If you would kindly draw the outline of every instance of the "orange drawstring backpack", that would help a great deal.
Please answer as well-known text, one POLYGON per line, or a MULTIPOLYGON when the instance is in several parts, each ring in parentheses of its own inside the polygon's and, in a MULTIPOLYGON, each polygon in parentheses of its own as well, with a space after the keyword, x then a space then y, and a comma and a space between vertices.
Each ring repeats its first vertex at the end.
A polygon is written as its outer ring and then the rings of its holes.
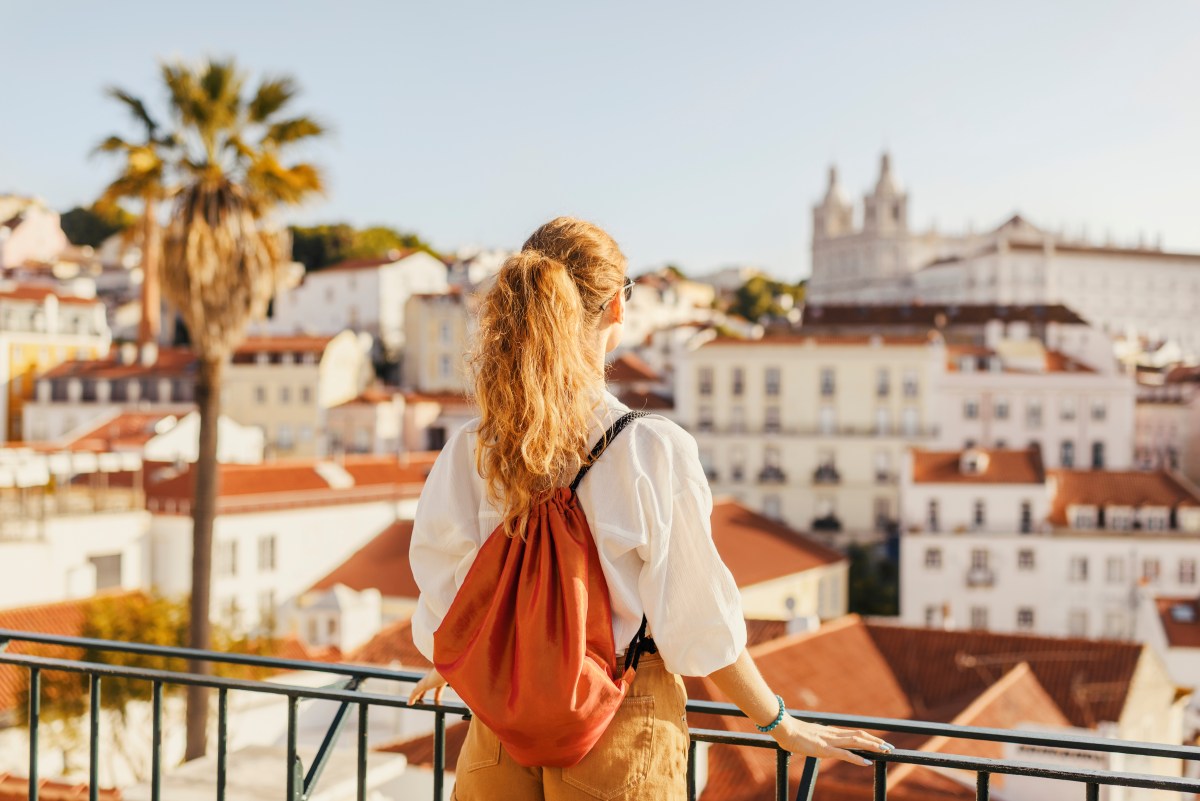
POLYGON ((630 412, 618 419, 597 444, 569 487, 558 488, 531 510, 524 538, 507 536, 500 525, 482 545, 441 625, 434 634, 434 666, 478 718, 495 732, 510 756, 523 766, 568 767, 577 764, 600 739, 629 690, 641 651, 656 652, 653 641, 645 637, 646 617, 627 650, 623 672, 617 670, 610 597, 596 546, 575 491, 590 467, 628 423, 645 412, 630 412))

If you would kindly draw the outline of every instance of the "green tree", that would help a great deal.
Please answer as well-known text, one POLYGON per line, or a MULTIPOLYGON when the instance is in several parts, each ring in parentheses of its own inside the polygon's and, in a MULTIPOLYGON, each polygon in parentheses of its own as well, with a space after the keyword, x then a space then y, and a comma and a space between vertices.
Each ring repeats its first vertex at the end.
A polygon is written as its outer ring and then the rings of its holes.
POLYGON ((430 245, 415 234, 402 232, 388 226, 373 226, 358 230, 344 223, 306 227, 291 227, 293 258, 305 265, 306 270, 313 271, 349 259, 373 258, 383 256, 394 250, 418 250, 427 252, 437 258, 441 257, 430 245))
MULTIPOLYGON (((217 493, 217 426, 224 368, 251 320, 262 316, 275 292, 286 257, 283 232, 273 228, 269 218, 278 207, 302 202, 325 188, 321 171, 312 163, 286 159, 296 144, 321 136, 326 128, 310 116, 289 116, 289 108, 299 89, 291 77, 267 78, 248 91, 246 74, 231 60, 210 60, 197 66, 174 62, 161 67, 181 152, 175 166, 180 178, 165 236, 164 291, 183 316, 198 363, 195 395, 200 418, 199 455, 194 467, 192 590, 188 645, 200 649, 211 648, 210 597, 213 528, 217 493)), ((202 757, 206 749, 208 694, 203 688, 188 687, 186 760, 202 757)), ((206 672, 207 664, 199 661, 188 664, 191 672, 206 672)))
POLYGON ((861 545, 853 544, 846 549, 850 560, 849 571, 849 611, 857 614, 892 616, 898 615, 898 573, 895 563, 889 559, 873 555, 871 551, 861 545))
POLYGON ((791 284, 759 275, 750 278, 742 286, 737 289, 727 311, 753 321, 762 321, 767 319, 783 317, 793 308, 802 303, 804 298, 804 283, 791 284))
POLYGON ((127 230, 138 221, 137 216, 118 206, 104 212, 98 211, 95 206, 87 208, 77 206, 61 215, 61 227, 70 242, 77 246, 98 247, 112 235, 127 230))
POLYGON ((96 153, 116 155, 122 159, 119 174, 103 191, 93 207, 103 215, 120 216, 122 200, 134 200, 140 207, 142 264, 141 315, 138 338, 143 343, 157 340, 161 326, 161 231, 158 218, 159 204, 169 196, 168 159, 176 144, 175 135, 165 132, 143 101, 123 89, 111 86, 106 93, 126 108, 140 132, 134 140, 112 134, 97 146, 96 153))

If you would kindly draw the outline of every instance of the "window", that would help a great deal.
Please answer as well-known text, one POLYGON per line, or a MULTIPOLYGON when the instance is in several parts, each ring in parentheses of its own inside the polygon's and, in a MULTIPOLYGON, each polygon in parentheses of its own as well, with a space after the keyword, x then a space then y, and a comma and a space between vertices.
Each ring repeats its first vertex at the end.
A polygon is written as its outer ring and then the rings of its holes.
POLYGON ((765 408, 764 429, 764 433, 778 433, 781 429, 781 415, 779 406, 769 406, 765 408))
POLYGON ((268 572, 276 570, 277 538, 275 534, 267 534, 259 537, 257 542, 258 562, 258 570, 261 572, 268 572))
POLYGON ((936 625, 938 620, 940 609, 937 605, 926 605, 924 615, 926 627, 932 627, 936 625))
POLYGON ((971 420, 979 419, 979 404, 978 400, 973 398, 964 400, 963 407, 963 415, 964 419, 971 420))
POLYGON ((764 516, 777 520, 781 518, 781 502, 779 494, 767 494, 763 496, 763 512, 764 516))
POLYGON ((739 482, 743 480, 745 469, 745 454, 742 446, 735 446, 731 453, 731 462, 730 477, 732 481, 739 482))
POLYGON ((270 354, 267 352, 260 352, 256 354, 255 360, 256 364, 261 365, 268 365, 270 362, 270 354))
POLYGON ((1032 506, 1031 502, 1026 500, 1021 502, 1020 506, 1019 527, 1020 533, 1031 533, 1033 526, 1033 521, 1032 506))
POLYGON ((452 372, 450 356, 444 354, 439 356, 439 377, 446 378, 450 377, 452 372))
POLYGON ((819 378, 820 394, 823 397, 831 397, 836 393, 835 368, 825 367, 820 369, 820 380, 819 378))
POLYGON ((312 403, 312 388, 308 386, 302 386, 300 389, 300 400, 302 404, 308 405, 312 403))
POLYGON ((986 523, 986 508, 984 499, 976 499, 973 505, 973 523, 974 527, 979 528, 983 527, 986 523))
POLYGON ((891 500, 886 497, 876 497, 873 501, 875 525, 877 531, 883 532, 887 533, 893 524, 891 500))
POLYGON ((734 367, 732 371, 732 392, 733 396, 738 397, 742 396, 744 392, 744 368, 740 367, 734 367))
POLYGON ((1006 420, 1009 418, 1010 410, 1010 404, 1007 398, 997 398, 994 402, 994 414, 996 419, 1001 420, 1006 420))
POLYGON ((924 564, 927 569, 940 569, 942 566, 942 549, 935 547, 930 547, 925 550, 924 559, 924 564))
POLYGON ((1070 610, 1068 617, 1068 635, 1074 637, 1086 637, 1088 626, 1088 614, 1086 609, 1077 608, 1070 610))
POLYGON ((451 341, 451 327, 448 321, 442 321, 439 326, 439 337, 441 342, 447 344, 451 341))
POLYGON ((1133 527, 1133 519, 1132 510, 1126 507, 1109 507, 1106 512, 1107 522, 1107 527, 1112 530, 1131 530, 1133 527))
POLYGON ((255 386, 255 402, 259 404, 265 404, 266 402, 267 395, 265 387, 261 386, 255 386))
POLYGON ((1069 469, 1074 467, 1074 442, 1070 440, 1065 440, 1061 442, 1060 451, 1060 461, 1061 467, 1069 469))
POLYGON ((1035 562, 1035 550, 1026 548, 1018 551, 1018 557, 1017 561, 1019 570, 1034 570, 1036 565, 1035 562))
POLYGON ((984 571, 988 569, 989 563, 989 551, 982 548, 976 548, 971 550, 971 571, 984 571))
POLYGON ((1098 422, 1103 421, 1106 419, 1107 408, 1105 400, 1100 399, 1093 399, 1091 406, 1091 419, 1098 422))
POLYGON ((277 427, 276 438, 276 444, 279 449, 290 450, 294 444, 290 425, 282 423, 277 427))
POLYGON ((876 450, 874 461, 876 483, 888 483, 891 479, 891 455, 889 451, 882 449, 876 450))
POLYGON ((907 398, 914 398, 918 396, 919 392, 919 378, 916 370, 905 370, 903 377, 903 395, 907 398))
POLYGON ((919 410, 915 407, 910 406, 903 409, 902 416, 902 423, 903 433, 907 436, 916 436, 919 426, 919 410))
POLYGON ((1113 639, 1121 639, 1125 638, 1125 618, 1124 614, 1118 611, 1110 610, 1105 614, 1105 637, 1113 639))
POLYGON ((1196 566, 1197 568, 1196 558, 1182 558, 1179 563, 1178 579, 1180 584, 1185 585, 1191 585, 1196 583, 1196 566))
POLYGON ((885 367, 877 368, 876 383, 876 395, 880 398, 884 398, 888 396, 890 392, 890 371, 885 367))
POLYGON ((1076 406, 1075 399, 1067 397, 1060 400, 1060 419, 1064 421, 1073 421, 1076 417, 1076 406))
POLYGON ((836 414, 835 407, 831 405, 822 405, 819 410, 819 417, 818 421, 820 433, 825 434, 831 434, 835 432, 836 426, 836 414))
POLYGON ((1086 556, 1074 556, 1070 558, 1069 569, 1069 580, 1073 582, 1086 582, 1088 574, 1088 561, 1086 556))
POLYGON ((700 367, 698 373, 698 390, 700 396, 708 397, 713 394, 713 369, 710 367, 700 367))
POLYGON ((743 433, 745 430, 745 414, 744 407, 740 405, 735 405, 730 410, 730 430, 734 433, 743 433))
POLYGON ((927 514, 927 524, 930 531, 935 532, 939 531, 939 505, 937 499, 931 499, 928 501, 927 514))
POLYGON ((1160 579, 1161 567, 1159 558, 1149 557, 1143 560, 1142 567, 1142 580, 1148 583, 1155 583, 1160 579))
POLYGON ((225 540, 215 543, 215 573, 219 578, 235 577, 237 573, 237 540, 225 540))
POLYGON ((291 396, 290 386, 281 386, 279 392, 279 399, 281 404, 289 404, 291 396))
POLYGON ((702 432, 711 432, 713 428, 712 411, 712 406, 700 406, 698 414, 698 430, 702 432))
POLYGON ((891 428, 890 421, 890 413, 887 408, 881 406, 876 409, 875 416, 875 425, 876 433, 881 434, 888 434, 891 428))
POLYGON ((970 625, 972 629, 986 630, 988 625, 988 611, 986 607, 978 606, 972 606, 970 612, 970 625))
POLYGON ((276 614, 275 590, 267 590, 259 593, 258 602, 259 626, 269 633, 274 633, 276 614))
POLYGON ((781 389, 781 372, 779 367, 768 367, 765 371, 765 392, 768 397, 774 397, 780 395, 781 389))
POLYGON ((1020 607, 1017 612, 1017 626, 1018 630, 1027 631, 1033 630, 1034 626, 1034 610, 1030 607, 1020 607))
POLYGON ((1026 405, 1026 425, 1030 428, 1040 428, 1042 423, 1042 405, 1040 400, 1029 400, 1026 405))
POLYGON ((1097 441, 1092 443, 1092 456, 1091 460, 1093 469, 1103 469, 1105 465, 1105 443, 1101 441, 1097 441))
POLYGON ((92 565, 95 571, 95 589, 98 591, 122 586, 122 556, 119 552, 115 554, 94 556, 88 558, 88 562, 92 565))
POLYGON ((1125 563, 1123 558, 1118 556, 1111 556, 1107 558, 1106 567, 1106 576, 1108 583, 1113 584, 1124 582, 1125 570, 1125 563))

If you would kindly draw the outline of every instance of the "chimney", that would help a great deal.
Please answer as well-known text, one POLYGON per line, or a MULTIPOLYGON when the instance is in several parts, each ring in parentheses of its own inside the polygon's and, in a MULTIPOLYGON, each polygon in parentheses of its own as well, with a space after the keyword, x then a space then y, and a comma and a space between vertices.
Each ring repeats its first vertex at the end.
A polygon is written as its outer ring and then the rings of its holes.
POLYGON ((158 344, 153 341, 147 341, 141 345, 140 356, 140 362, 143 367, 152 367, 157 363, 159 353, 158 344))
POLYGON ((122 365, 132 365, 136 363, 138 354, 138 347, 136 343, 126 342, 120 345, 118 351, 118 362, 122 365))

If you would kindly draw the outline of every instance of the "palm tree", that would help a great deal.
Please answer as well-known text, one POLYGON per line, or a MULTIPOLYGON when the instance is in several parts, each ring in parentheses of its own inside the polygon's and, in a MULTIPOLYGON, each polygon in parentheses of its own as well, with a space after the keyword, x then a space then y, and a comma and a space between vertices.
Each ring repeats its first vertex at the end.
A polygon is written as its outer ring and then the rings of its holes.
POLYGON ((159 202, 169 196, 170 190, 166 184, 167 160, 175 138, 163 132, 160 125, 151 115, 145 103, 128 92, 116 87, 109 87, 107 94, 124 105, 144 131, 138 141, 129 141, 117 135, 110 136, 97 146, 96 153, 120 154, 125 158, 120 174, 105 188, 96 204, 98 210, 110 210, 118 206, 121 200, 131 198, 141 203, 142 271, 141 310, 138 337, 139 344, 157 341, 161 326, 161 284, 160 267, 161 239, 157 213, 159 202))
MULTIPOLYGON (((162 68, 180 152, 177 166, 180 178, 165 236, 163 287, 168 298, 181 313, 198 359, 196 400, 200 416, 200 437, 193 502, 193 553, 189 646, 202 649, 210 647, 210 594, 212 539, 217 487, 217 432, 223 369, 252 319, 263 315, 274 292, 287 249, 284 231, 269 218, 278 206, 298 203, 323 190, 322 174, 312 163, 284 161, 284 153, 297 143, 324 134, 324 127, 308 116, 283 116, 298 89, 291 78, 264 79, 250 95, 244 95, 245 77, 233 61, 209 61, 198 66, 167 64, 162 68)), ((188 688, 186 760, 205 754, 208 711, 207 691, 195 686, 188 688)), ((208 665, 192 662, 190 670, 202 673, 208 665)))

